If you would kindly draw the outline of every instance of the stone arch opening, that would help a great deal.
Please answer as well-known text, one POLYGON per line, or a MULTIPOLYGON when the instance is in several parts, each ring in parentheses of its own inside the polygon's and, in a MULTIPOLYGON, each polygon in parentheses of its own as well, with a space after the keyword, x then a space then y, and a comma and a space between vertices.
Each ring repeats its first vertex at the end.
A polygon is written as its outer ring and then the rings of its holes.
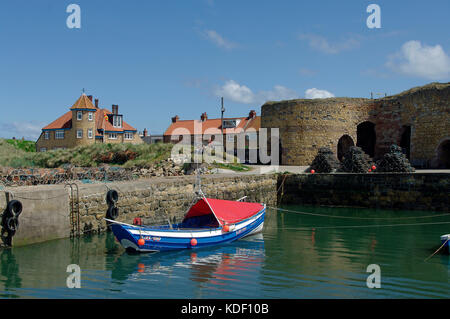
POLYGON ((357 127, 357 146, 359 147, 367 154, 371 157, 374 157, 375 153, 376 135, 375 128, 375 124, 371 122, 368 121, 360 123, 357 127))
POLYGON ((411 134, 411 126, 407 125, 404 125, 402 128, 401 140, 400 141, 400 146, 402 149, 405 155, 409 160, 410 158, 410 154, 411 134))
POLYGON ((438 147, 437 153, 438 161, 438 168, 441 168, 450 169, 450 139, 447 139, 442 142, 438 147))
POLYGON ((339 140, 337 146, 337 156, 340 162, 341 161, 342 161, 344 154, 348 151, 350 147, 355 145, 353 139, 348 135, 343 135, 339 140))

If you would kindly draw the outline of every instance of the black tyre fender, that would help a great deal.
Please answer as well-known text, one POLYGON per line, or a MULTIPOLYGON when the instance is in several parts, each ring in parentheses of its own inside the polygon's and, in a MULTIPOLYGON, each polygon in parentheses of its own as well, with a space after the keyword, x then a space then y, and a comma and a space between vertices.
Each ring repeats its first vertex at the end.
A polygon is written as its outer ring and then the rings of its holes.
POLYGON ((107 218, 114 220, 118 217, 119 211, 118 213, 118 208, 113 206, 110 206, 107 211, 107 218))
POLYGON ((10 216, 18 217, 21 214, 23 207, 21 202, 17 200, 12 200, 8 202, 7 207, 7 211, 9 212, 10 216))
POLYGON ((15 233, 18 229, 19 225, 19 222, 17 218, 13 217, 9 217, 8 219, 7 217, 6 226, 7 230, 11 233, 15 233))
POLYGON ((114 205, 118 200, 119 196, 117 191, 115 190, 109 190, 106 195, 106 200, 109 205, 114 205))

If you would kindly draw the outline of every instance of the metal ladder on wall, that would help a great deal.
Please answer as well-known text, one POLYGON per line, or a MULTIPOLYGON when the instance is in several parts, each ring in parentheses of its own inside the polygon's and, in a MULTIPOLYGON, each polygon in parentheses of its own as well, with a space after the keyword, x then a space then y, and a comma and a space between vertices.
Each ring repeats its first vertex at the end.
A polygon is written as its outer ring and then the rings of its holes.
POLYGON ((70 238, 78 237, 81 235, 80 226, 80 221, 79 198, 79 189, 77 184, 73 183, 67 183, 66 186, 70 187, 71 194, 70 209, 70 213, 69 217, 70 219, 71 229, 70 238))

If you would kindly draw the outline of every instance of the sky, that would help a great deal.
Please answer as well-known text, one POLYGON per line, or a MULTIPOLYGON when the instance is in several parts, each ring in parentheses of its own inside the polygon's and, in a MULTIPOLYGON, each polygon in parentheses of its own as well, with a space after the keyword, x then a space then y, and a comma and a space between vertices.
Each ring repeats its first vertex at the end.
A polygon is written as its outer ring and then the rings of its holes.
POLYGON ((226 117, 246 116, 253 108, 259 116, 264 101, 300 98, 351 97, 370 97, 371 92, 391 95, 432 82, 450 82, 450 0, 423 1, 407 0, 336 1, 210 0, 145 0, 39 0, 33 1, 1 0, 0 7, 0 137, 37 139, 43 127, 65 113, 84 91, 100 100, 100 107, 111 109, 111 104, 118 104, 125 121, 141 132, 145 128, 152 134, 162 134, 170 124, 172 116, 178 115, 182 119, 199 119, 202 112, 207 112, 209 118, 220 118, 220 96, 224 97, 226 117), (380 10, 379 20, 380 28, 369 28, 367 21, 374 11, 366 12, 369 4, 377 4, 380 10), (75 3, 80 9, 79 20, 74 20, 74 11, 66 8, 75 3), (79 21, 79 27, 69 28, 79 21))

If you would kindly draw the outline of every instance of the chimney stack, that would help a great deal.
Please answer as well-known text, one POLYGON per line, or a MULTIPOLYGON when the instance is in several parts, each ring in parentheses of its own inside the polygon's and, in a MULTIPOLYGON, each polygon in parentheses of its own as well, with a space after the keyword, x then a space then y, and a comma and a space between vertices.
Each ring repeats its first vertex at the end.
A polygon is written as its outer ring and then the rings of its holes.
POLYGON ((176 123, 179 119, 179 116, 177 115, 174 117, 172 117, 172 123, 176 123))
POLYGON ((146 128, 145 128, 143 132, 143 136, 145 137, 148 136, 148 132, 146 128))
POLYGON ((118 114, 118 105, 112 105, 112 113, 114 114, 118 114))
POLYGON ((251 110, 249 113, 249 119, 252 119, 256 117, 256 111, 255 110, 251 110))
POLYGON ((201 121, 203 122, 207 120, 207 113, 205 112, 201 114, 201 121))
POLYGON ((98 108, 99 100, 100 99, 95 99, 95 107, 98 108))
POLYGON ((92 102, 93 98, 92 94, 91 96, 90 94, 88 97, 91 102, 92 102))

